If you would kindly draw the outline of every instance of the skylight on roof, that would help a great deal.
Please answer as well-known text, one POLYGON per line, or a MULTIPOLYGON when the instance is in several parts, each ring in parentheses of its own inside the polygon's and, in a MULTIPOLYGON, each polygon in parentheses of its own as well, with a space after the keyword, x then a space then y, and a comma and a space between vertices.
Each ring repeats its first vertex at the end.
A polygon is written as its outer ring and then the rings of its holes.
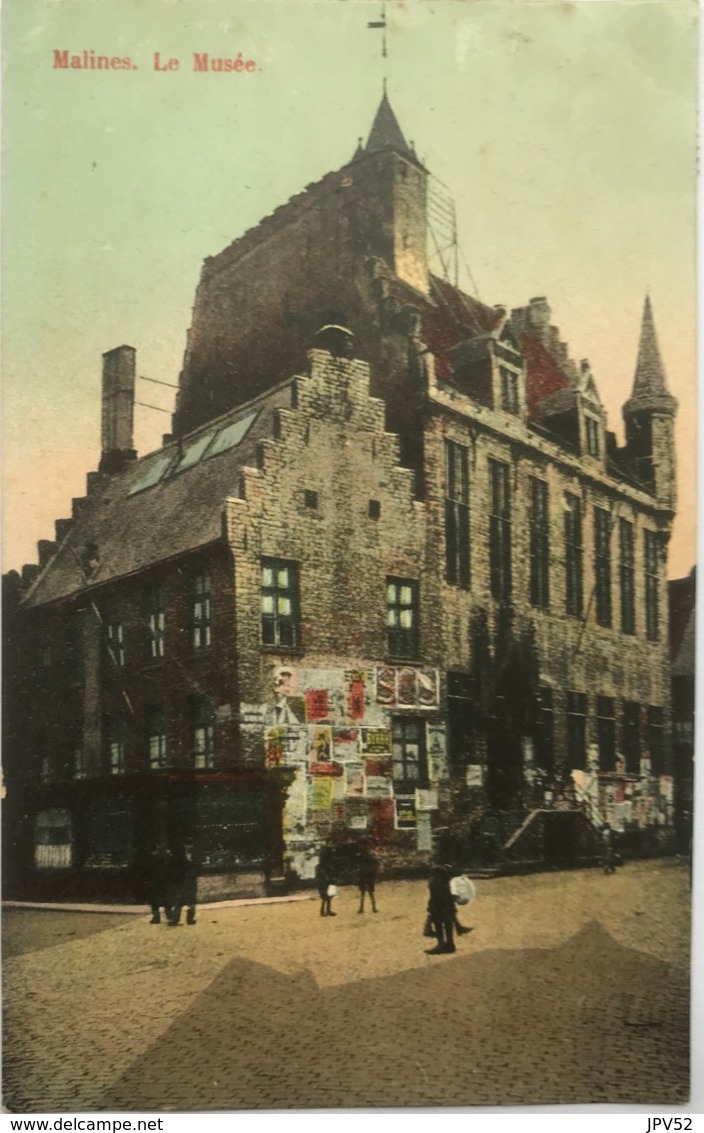
POLYGON ((200 435, 183 446, 182 454, 172 471, 174 474, 182 471, 198 463, 204 454, 214 436, 214 430, 209 431, 200 435))
POLYGON ((257 413, 253 412, 226 426, 217 433, 207 455, 209 457, 228 450, 238 445, 244 438, 256 417, 257 413))
POLYGON ((245 437, 257 415, 256 410, 218 430, 213 428, 199 435, 183 445, 180 458, 173 446, 147 459, 140 464, 140 474, 128 491, 130 496, 154 486, 166 477, 171 477, 199 463, 203 458, 213 456, 227 451, 237 446, 245 437))
POLYGON ((133 483, 129 491, 130 496, 153 486, 159 482, 166 472, 173 460, 174 450, 170 449, 157 454, 143 463, 140 468, 141 473, 137 480, 133 483))

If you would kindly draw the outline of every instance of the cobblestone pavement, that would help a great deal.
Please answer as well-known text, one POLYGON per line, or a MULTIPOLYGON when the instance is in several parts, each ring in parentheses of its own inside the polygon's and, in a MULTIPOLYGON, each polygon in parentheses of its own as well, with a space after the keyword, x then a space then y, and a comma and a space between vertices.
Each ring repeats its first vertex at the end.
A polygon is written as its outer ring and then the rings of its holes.
POLYGON ((478 901, 460 914, 473 931, 459 940, 455 956, 428 956, 422 930, 427 889, 422 881, 387 882, 379 888, 379 914, 357 915, 354 891, 342 890, 335 919, 320 919, 317 901, 233 909, 200 909, 196 927, 151 926, 145 917, 10 910, 4 912, 5 1104, 11 1112, 269 1109, 282 1107, 488 1105, 613 1103, 678 1104, 688 1097, 688 1004, 689 894, 687 870, 673 860, 628 864, 610 878, 592 870, 480 881, 478 901))

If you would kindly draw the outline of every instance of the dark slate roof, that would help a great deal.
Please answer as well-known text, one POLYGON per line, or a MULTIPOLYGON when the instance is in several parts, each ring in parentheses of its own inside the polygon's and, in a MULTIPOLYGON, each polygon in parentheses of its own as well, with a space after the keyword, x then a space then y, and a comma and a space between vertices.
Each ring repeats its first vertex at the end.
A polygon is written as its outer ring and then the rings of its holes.
MULTIPOLYGON (((97 586, 212 543, 222 538, 222 508, 225 498, 239 494, 240 468, 256 465, 256 447, 261 439, 272 436, 272 413, 276 408, 291 406, 291 379, 259 398, 194 431, 180 441, 183 451, 191 442, 257 413, 241 443, 216 455, 206 456, 186 470, 167 476, 149 488, 130 494, 158 454, 151 453, 110 477, 83 503, 79 516, 27 594, 23 605, 31 607, 65 598, 75 592, 97 586), (96 544, 100 565, 87 585, 81 562, 87 544, 96 544)), ((159 451, 177 458, 180 445, 176 442, 159 451)))
POLYGON ((662 393, 667 392, 664 368, 661 358, 656 334, 650 297, 646 295, 642 320, 637 363, 632 394, 633 398, 643 394, 662 393))
POLYGON ((415 159, 415 154, 406 141, 385 90, 376 114, 365 149, 366 153, 372 153, 390 149, 415 159))

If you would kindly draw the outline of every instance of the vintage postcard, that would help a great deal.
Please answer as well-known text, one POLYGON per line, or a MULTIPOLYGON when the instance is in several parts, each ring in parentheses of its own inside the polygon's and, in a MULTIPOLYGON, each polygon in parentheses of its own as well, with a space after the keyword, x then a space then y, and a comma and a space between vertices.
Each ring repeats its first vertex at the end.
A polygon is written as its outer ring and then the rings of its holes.
POLYGON ((444 0, 4 0, 3 201, 3 889, 4 1105, 11 1114, 152 1114, 143 1128, 167 1128, 177 1114, 408 1107, 689 1106, 694 729, 696 450, 695 128, 698 9, 695 0, 444 0))

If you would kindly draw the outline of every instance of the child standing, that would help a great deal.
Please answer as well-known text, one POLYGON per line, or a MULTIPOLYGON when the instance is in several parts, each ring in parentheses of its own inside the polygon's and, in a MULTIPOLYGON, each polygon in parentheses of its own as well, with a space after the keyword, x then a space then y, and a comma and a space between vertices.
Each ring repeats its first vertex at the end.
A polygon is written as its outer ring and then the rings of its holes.
POLYGON ((364 913, 365 894, 369 894, 373 913, 377 913, 375 898, 375 892, 376 882, 379 870, 379 864, 377 859, 371 851, 367 842, 361 846, 360 852, 358 878, 358 884, 360 895, 360 906, 358 910, 359 914, 364 913))

